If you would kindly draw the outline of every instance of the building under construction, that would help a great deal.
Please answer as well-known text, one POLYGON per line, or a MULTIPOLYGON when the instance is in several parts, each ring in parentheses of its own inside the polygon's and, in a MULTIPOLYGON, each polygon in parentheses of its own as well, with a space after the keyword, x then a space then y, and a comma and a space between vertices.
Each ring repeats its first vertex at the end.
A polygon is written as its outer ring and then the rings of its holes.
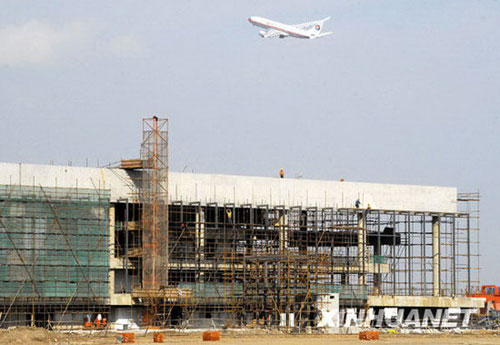
POLYGON ((92 318, 100 314, 110 323, 128 321, 128 327, 153 325, 163 327, 278 327, 301 330, 319 326, 323 309, 356 310, 367 308, 452 308, 473 309, 482 306, 481 301, 464 295, 479 286, 479 193, 458 194, 456 188, 283 178, 218 175, 170 172, 168 166, 168 139, 167 120, 154 118, 144 120, 141 158, 121 161, 116 167, 96 168, 0 163, 0 327, 29 324, 57 328, 80 326, 87 315, 92 318))

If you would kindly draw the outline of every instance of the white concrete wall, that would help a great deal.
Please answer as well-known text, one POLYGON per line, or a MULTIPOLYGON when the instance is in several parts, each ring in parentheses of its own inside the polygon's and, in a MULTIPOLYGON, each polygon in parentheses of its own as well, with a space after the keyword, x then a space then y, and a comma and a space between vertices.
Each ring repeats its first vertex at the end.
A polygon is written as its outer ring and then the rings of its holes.
MULTIPOLYGON (((455 187, 442 187, 351 182, 329 181, 302 179, 259 177, 171 172, 169 183, 171 201, 193 202, 198 200, 203 203, 214 202, 221 204, 227 203, 278 206, 276 205, 314 207, 353 207, 358 198, 362 203, 362 208, 370 205, 372 209, 380 209, 410 211, 422 211, 446 213, 457 211, 456 199, 457 191, 455 187)), ((40 185, 50 187, 70 187, 110 189, 112 201, 123 197, 132 198, 138 194, 133 179, 138 173, 130 173, 119 169, 72 167, 7 163, 0 163, 0 184, 9 184, 40 185)))
POLYGON ((4 163, 0 163, 0 184, 40 185, 44 187, 86 188, 93 189, 111 189, 111 199, 115 200, 122 197, 129 197, 137 192, 133 181, 125 170, 117 169, 95 168, 43 165, 4 163))

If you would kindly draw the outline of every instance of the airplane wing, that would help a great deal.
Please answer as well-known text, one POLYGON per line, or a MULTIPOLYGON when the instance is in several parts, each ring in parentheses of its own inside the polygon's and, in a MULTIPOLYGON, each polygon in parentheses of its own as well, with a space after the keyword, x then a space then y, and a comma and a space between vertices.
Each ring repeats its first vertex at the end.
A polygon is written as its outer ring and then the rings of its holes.
POLYGON ((298 24, 294 24, 293 26, 299 29, 308 29, 313 27, 314 25, 323 23, 324 22, 330 19, 332 17, 328 17, 321 20, 314 21, 298 24))
POLYGON ((333 32, 324 32, 326 33, 322 33, 318 35, 318 37, 322 37, 333 34, 333 32))
POLYGON ((262 30, 258 33, 263 37, 265 38, 278 37, 283 37, 290 36, 286 33, 278 30, 270 29, 268 30, 262 30))

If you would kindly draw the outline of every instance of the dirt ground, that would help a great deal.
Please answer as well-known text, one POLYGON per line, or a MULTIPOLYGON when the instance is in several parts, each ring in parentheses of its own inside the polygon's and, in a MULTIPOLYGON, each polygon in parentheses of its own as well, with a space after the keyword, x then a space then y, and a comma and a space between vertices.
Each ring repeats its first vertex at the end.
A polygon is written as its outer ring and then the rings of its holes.
MULTIPOLYGON (((12 344, 35 345, 45 344, 94 345, 117 344, 115 333, 87 334, 68 334, 48 331, 43 329, 21 327, 19 328, 0 331, 0 344, 12 344)), ((263 333, 258 334, 231 332, 221 332, 221 340, 217 344, 254 345, 295 345, 357 344, 361 342, 356 335, 289 335, 276 333, 270 334, 263 333)), ((465 334, 385 334, 381 333, 381 339, 373 342, 383 344, 452 344, 456 345, 469 344, 500 344, 500 332, 477 331, 465 334)), ((210 344, 210 342, 203 342, 201 333, 166 333, 165 344, 210 344)), ((136 335, 136 344, 153 344, 153 334, 136 335)))

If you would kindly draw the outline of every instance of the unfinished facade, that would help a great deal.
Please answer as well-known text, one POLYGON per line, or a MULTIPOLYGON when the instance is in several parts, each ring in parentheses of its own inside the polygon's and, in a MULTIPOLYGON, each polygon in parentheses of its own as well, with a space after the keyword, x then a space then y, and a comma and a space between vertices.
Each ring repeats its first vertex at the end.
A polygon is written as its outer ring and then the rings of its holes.
POLYGON ((122 162, 122 168, 88 168, 0 163, 0 304, 3 326, 32 323, 47 326, 81 324, 82 315, 101 313, 110 321, 128 319, 134 325, 155 325, 164 327, 259 326, 303 329, 317 327, 323 301, 334 299, 336 308, 396 307, 477 308, 480 304, 464 295, 479 285, 479 255, 478 194, 458 195, 455 188, 235 176, 168 172, 167 125, 153 119, 145 124, 141 159, 122 162))

